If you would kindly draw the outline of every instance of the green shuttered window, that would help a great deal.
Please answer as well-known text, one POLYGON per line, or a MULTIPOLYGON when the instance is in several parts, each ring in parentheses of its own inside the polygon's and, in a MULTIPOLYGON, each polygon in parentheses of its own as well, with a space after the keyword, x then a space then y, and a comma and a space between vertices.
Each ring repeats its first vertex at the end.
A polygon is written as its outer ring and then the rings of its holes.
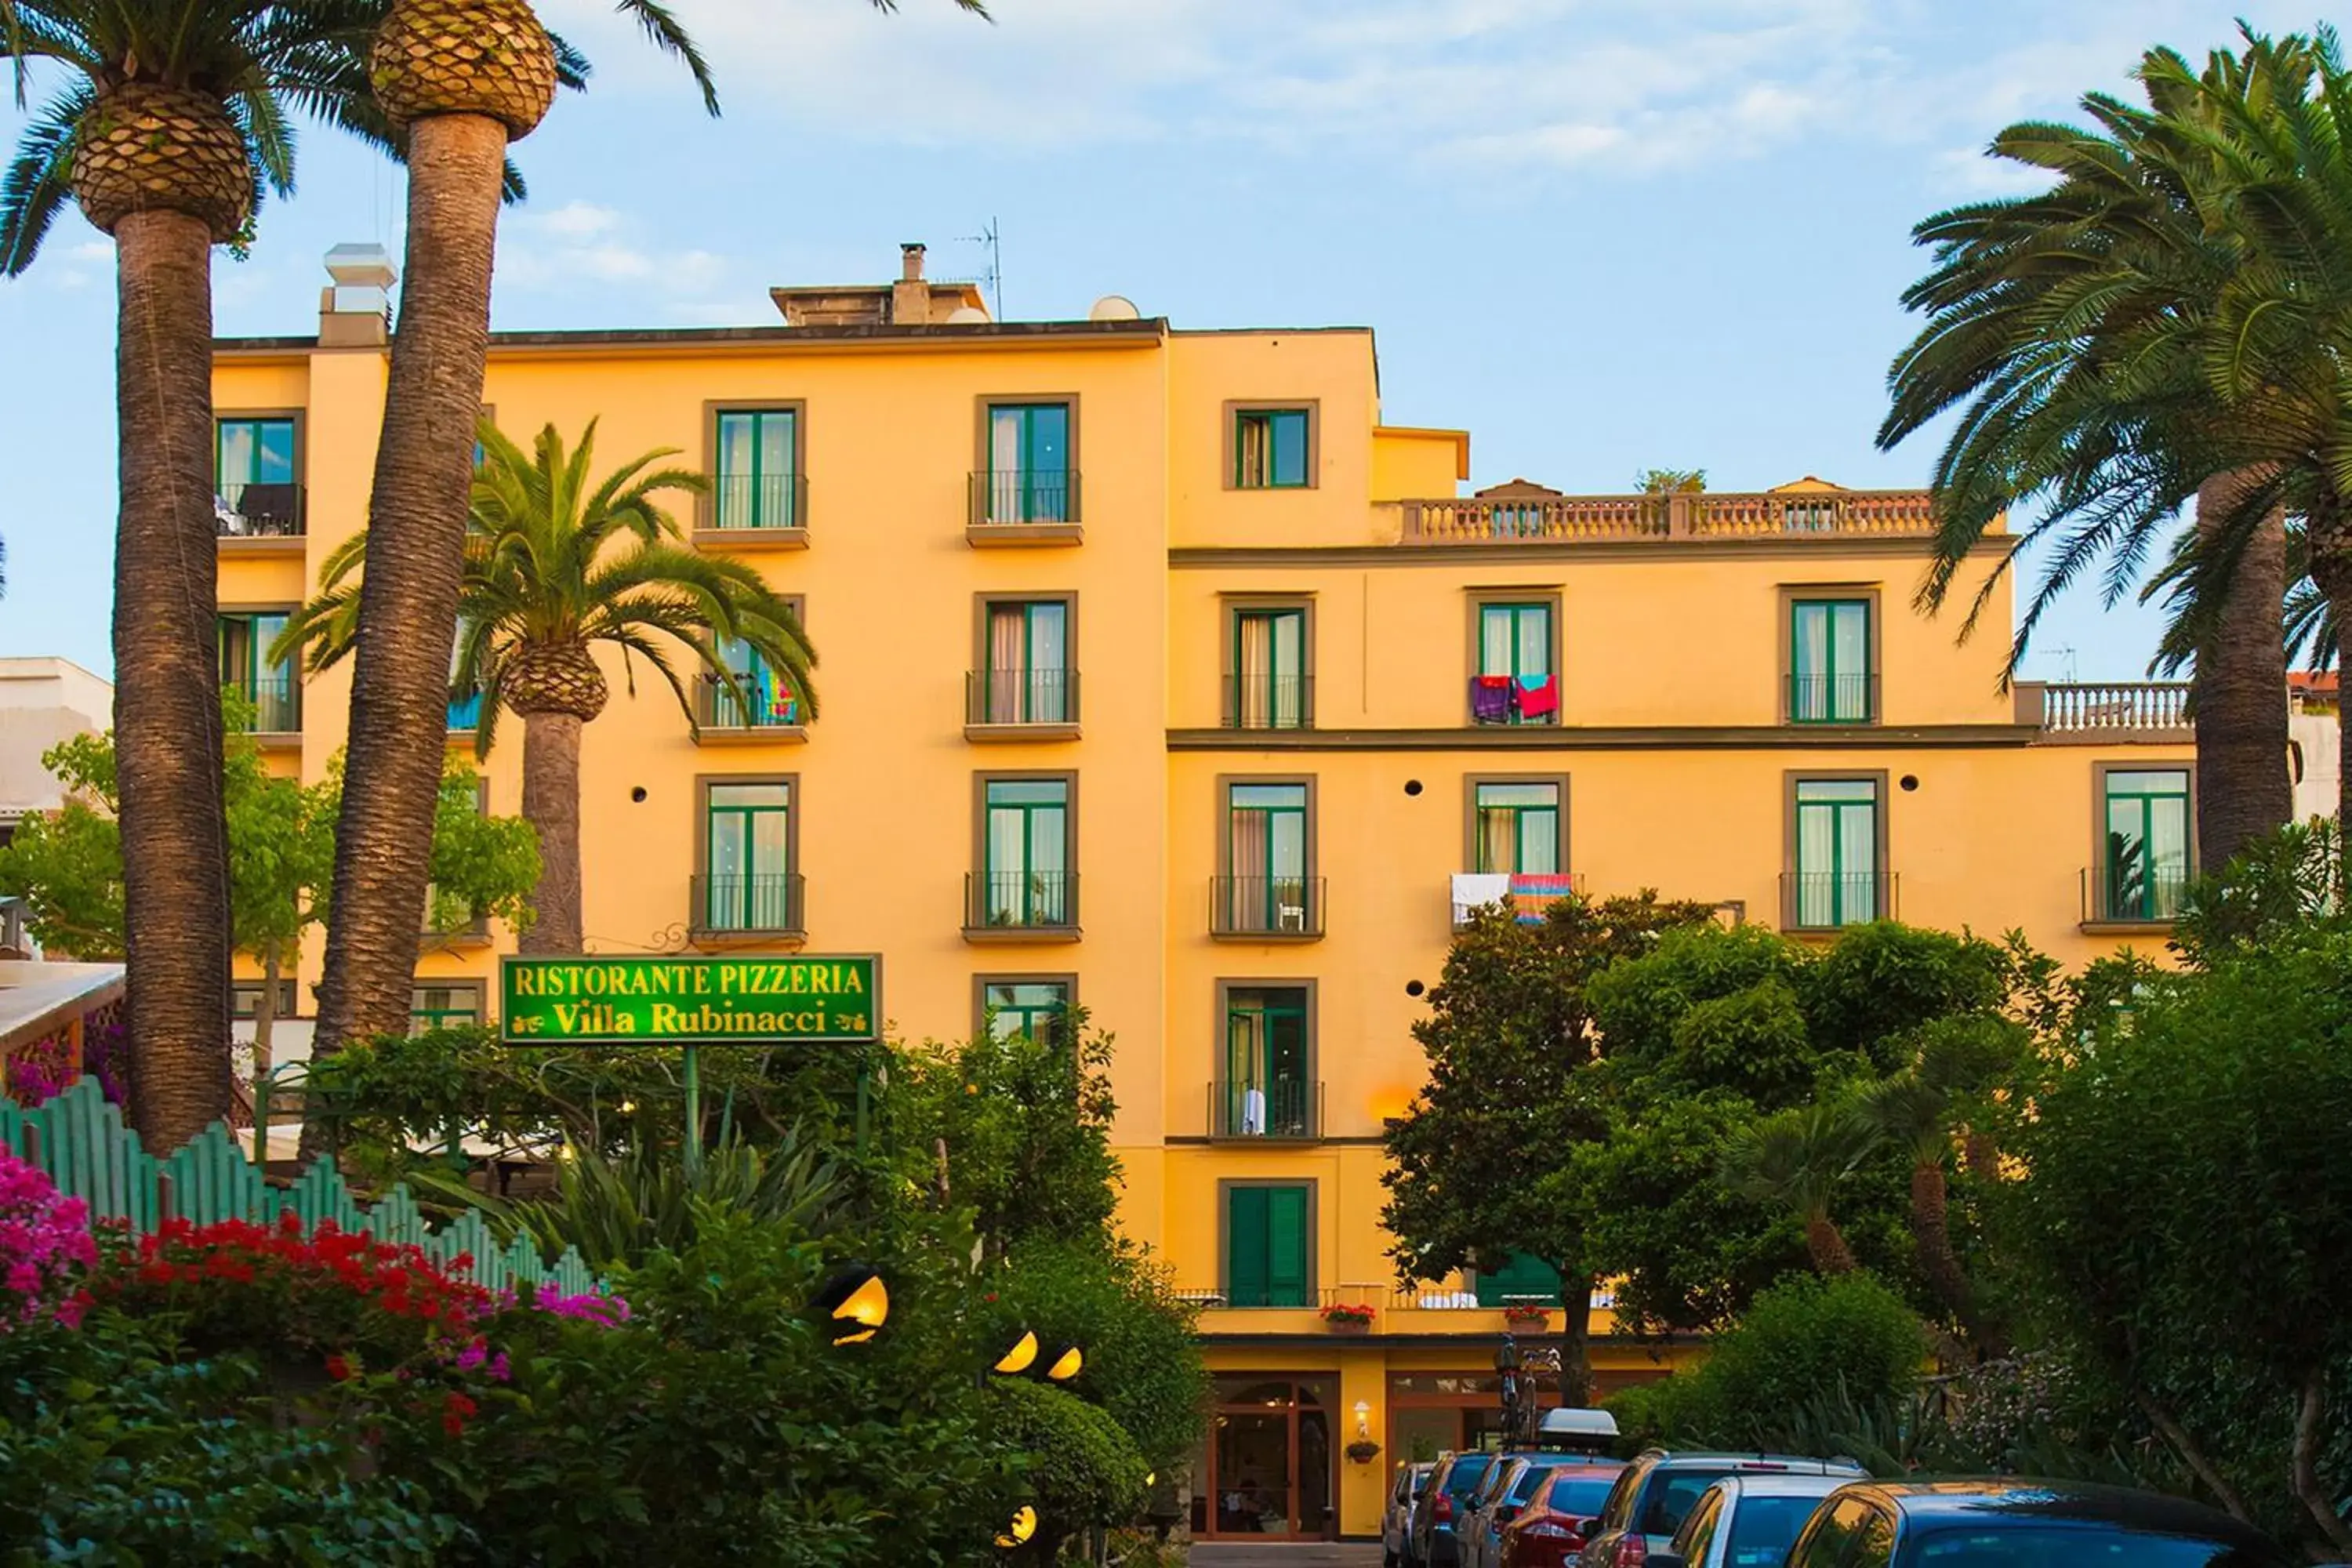
POLYGON ((1308 1203, 1311 1188, 1305 1185, 1234 1186, 1227 1193, 1227 1303, 1234 1307, 1302 1307, 1311 1304, 1312 1288, 1308 1274, 1308 1203))

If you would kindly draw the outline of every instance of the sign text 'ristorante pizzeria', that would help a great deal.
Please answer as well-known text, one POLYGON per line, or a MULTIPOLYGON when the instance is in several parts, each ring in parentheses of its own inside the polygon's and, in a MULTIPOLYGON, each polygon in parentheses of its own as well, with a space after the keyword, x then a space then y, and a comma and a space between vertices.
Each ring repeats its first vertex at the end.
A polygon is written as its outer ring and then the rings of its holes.
POLYGON ((509 958, 502 964, 501 1032, 511 1044, 658 1043, 772 1040, 815 1042, 873 1040, 879 1015, 878 961, 873 957, 613 957, 509 958))

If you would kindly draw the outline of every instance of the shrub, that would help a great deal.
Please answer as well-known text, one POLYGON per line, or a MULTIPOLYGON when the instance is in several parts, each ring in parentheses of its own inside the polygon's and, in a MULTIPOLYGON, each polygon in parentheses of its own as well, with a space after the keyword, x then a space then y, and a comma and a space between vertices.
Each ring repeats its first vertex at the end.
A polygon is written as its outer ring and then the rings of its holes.
POLYGON ((1906 1398, 1918 1384, 1927 1347, 1921 1321, 1892 1289, 1864 1272, 1828 1279, 1810 1275, 1792 1276, 1758 1296, 1742 1320, 1713 1339, 1706 1358, 1696 1369, 1640 1390, 1620 1411, 1621 1428, 1637 1421, 1646 1439, 1741 1448, 1769 1448, 1810 1441, 1804 1412, 1827 1394, 1863 1406, 1890 1405, 1906 1398))
POLYGON ((0 1143, 0 1334, 14 1325, 53 1317, 70 1325, 79 1320, 86 1300, 75 1284, 80 1272, 97 1261, 97 1250, 87 1226, 87 1205, 79 1199, 60 1198, 48 1176, 0 1143))
POLYGON ((991 1426, 1003 1447, 1029 1456, 1022 1481, 1041 1521, 1030 1549, 1034 1561, 1053 1562, 1062 1541, 1082 1530, 1126 1521, 1144 1503, 1150 1466, 1108 1414, 1058 1387, 1020 1380, 1005 1380, 992 1387, 991 1426))

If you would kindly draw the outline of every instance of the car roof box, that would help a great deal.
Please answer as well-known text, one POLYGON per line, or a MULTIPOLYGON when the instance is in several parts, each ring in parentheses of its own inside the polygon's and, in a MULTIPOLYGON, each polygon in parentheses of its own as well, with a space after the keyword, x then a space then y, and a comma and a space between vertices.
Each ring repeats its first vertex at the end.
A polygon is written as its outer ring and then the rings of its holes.
POLYGON ((1618 1424, 1611 1412, 1597 1408, 1560 1407, 1543 1412, 1538 1429, 1538 1438, 1565 1446, 1607 1445, 1620 1436, 1618 1424))

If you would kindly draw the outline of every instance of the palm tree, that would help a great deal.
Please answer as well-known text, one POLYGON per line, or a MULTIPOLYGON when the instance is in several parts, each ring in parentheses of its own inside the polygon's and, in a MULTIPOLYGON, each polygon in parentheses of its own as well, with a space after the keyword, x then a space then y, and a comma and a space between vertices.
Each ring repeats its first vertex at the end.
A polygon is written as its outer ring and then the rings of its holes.
POLYGON ((1853 1272, 1857 1262, 1831 1213, 1836 1188, 1876 1147, 1876 1135, 1843 1105, 1816 1104, 1785 1110, 1738 1129, 1727 1142, 1717 1168, 1725 1184, 1742 1196, 1785 1208, 1803 1223, 1809 1254, 1816 1269, 1826 1276, 1853 1272))
MULTIPOLYGON (((671 655, 683 647, 704 675, 736 690, 736 679, 717 638, 745 644, 815 712, 809 672, 815 660, 792 609, 748 564, 694 552, 656 498, 664 491, 701 492, 709 480, 692 470, 653 468, 675 449, 650 451, 624 464, 590 488, 595 426, 592 421, 572 452, 551 424, 541 432, 530 455, 485 421, 478 429, 485 458, 472 486, 471 517, 462 552, 456 672, 443 660, 440 700, 478 693, 484 701, 477 749, 487 755, 502 707, 523 719, 523 815, 539 830, 542 873, 533 900, 538 917, 520 940, 525 952, 579 952, 583 934, 579 828, 579 762, 582 728, 604 709, 610 690, 592 652, 596 642, 617 644, 625 662, 641 655, 664 677, 693 726, 696 710, 671 655)), ((313 672, 352 653, 368 609, 352 574, 374 575, 371 537, 363 531, 336 549, 322 566, 320 595, 292 617, 273 658, 307 647, 313 672)))
MULTIPOLYGON (((1878 438, 1888 448, 1956 407, 1961 417, 1937 461, 1939 560, 1918 596, 1924 608, 1940 607, 1961 565, 2000 513, 2030 498, 2048 500, 2049 513, 2011 546, 2011 556, 2055 531, 2058 544, 2010 649, 2012 671, 2048 605, 2104 557, 2109 601, 2125 593, 2182 506, 2195 498, 2197 522, 2183 549, 2200 569, 2170 571, 2177 620, 2164 665, 2194 659, 2200 868, 2210 872, 2291 815, 2281 609, 2285 589, 2284 512, 2273 468, 2231 436, 2231 397, 2214 376, 2212 321, 2261 243, 2235 208, 2238 164, 2215 135, 2231 107, 2259 116, 2279 97, 2303 93, 2313 57, 2302 38, 2272 46, 2250 37, 2246 58, 2216 50, 2201 77, 2170 51, 2151 51, 2139 68, 2146 109, 2095 93, 2082 100, 2094 128, 2030 122, 2009 127, 1993 141, 1991 154, 2058 176, 2047 193, 1958 207, 1918 225, 1914 237, 1936 249, 1936 268, 1904 296, 1929 322, 1889 373, 1893 404, 1878 438)), ((1997 572, 1979 592, 1963 637, 2000 581, 1997 572)))
MULTIPOLYGON (((394 0, 370 52, 370 76, 381 110, 404 136, 410 174, 404 282, 369 510, 376 558, 364 581, 352 683, 348 766, 315 1049, 329 1054, 348 1039, 404 1028, 424 896, 424 861, 446 732, 446 670, 439 653, 456 629, 477 405, 484 379, 501 165, 508 143, 530 132, 549 106, 562 56, 527 0, 394 0)), ((614 0, 655 46, 687 65, 714 115, 719 105, 707 66, 690 37, 660 0, 614 0)), ((986 15, 981 0, 955 0, 964 9, 986 15)), ((887 12, 897 0, 871 0, 887 12)))
POLYGON ((68 199, 114 241, 118 261, 119 505, 113 631, 121 819, 125 840, 141 846, 126 868, 126 931, 134 1119, 151 1148, 168 1151, 226 1111, 230 1102, 229 932, 223 736, 215 631, 210 270, 212 247, 245 236, 264 190, 288 191, 293 164, 286 100, 341 122, 359 80, 349 40, 364 35, 369 0, 0 0, 0 53, 13 60, 20 105, 34 62, 54 62, 72 79, 33 112, 0 184, 0 274, 22 274, 68 199))

